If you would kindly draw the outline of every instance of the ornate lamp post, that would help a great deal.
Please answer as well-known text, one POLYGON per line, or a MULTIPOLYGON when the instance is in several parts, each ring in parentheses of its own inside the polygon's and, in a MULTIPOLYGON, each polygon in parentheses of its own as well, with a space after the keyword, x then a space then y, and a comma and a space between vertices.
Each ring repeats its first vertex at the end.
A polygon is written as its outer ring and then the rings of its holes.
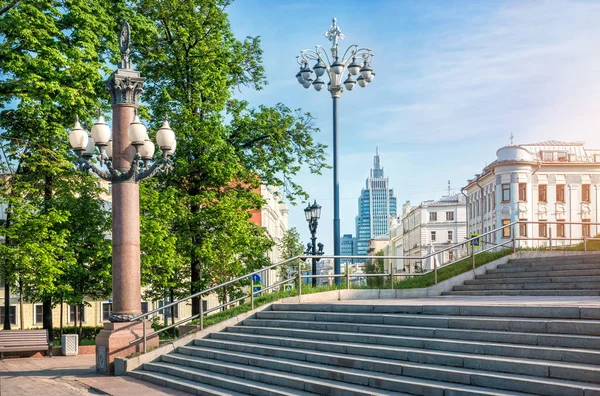
MULTIPOLYGON (((312 85, 316 91, 321 91, 326 82, 321 78, 325 73, 328 77, 327 89, 331 94, 333 101, 333 136, 334 212, 334 256, 341 255, 339 204, 338 157, 337 147, 338 143, 337 112, 338 101, 344 87, 350 92, 357 82, 360 87, 365 87, 374 80, 375 74, 370 65, 374 56, 370 49, 362 48, 355 44, 349 46, 340 58, 338 39, 345 38, 337 24, 337 20, 333 17, 333 24, 324 35, 332 42, 331 57, 323 46, 317 45, 314 50, 310 49, 302 50, 297 58, 301 70, 296 75, 298 82, 307 89, 312 85), (310 77, 313 73, 317 76, 314 80, 310 77), (310 62, 316 61, 311 70, 310 62), (352 76, 360 75, 355 81, 352 76), (342 78, 347 70, 346 80, 342 78)), ((340 260, 336 257, 334 265, 334 274, 341 274, 340 260)), ((336 284, 340 284, 341 279, 336 278, 336 284)))
MULTIPOLYGON (((157 133, 157 140, 162 156, 151 164, 155 148, 137 114, 138 99, 143 90, 144 79, 139 72, 132 69, 130 59, 130 26, 124 21, 120 33, 121 64, 105 83, 112 100, 112 138, 110 129, 101 114, 89 133, 83 129, 78 118, 69 136, 70 143, 78 157, 75 163, 81 171, 91 171, 103 179, 112 182, 112 272, 113 312, 96 339, 97 371, 112 373, 114 357, 123 357, 138 351, 139 345, 129 345, 131 341, 143 335, 147 323, 130 320, 141 313, 140 243, 139 202, 138 182, 153 176, 157 171, 168 171, 172 165, 171 157, 176 147, 175 137, 167 118, 157 133), (91 160, 95 155, 100 165, 100 169, 91 160)), ((158 338, 148 340, 151 346, 158 345, 158 338)))
MULTIPOLYGON (((319 249, 317 252, 316 233, 318 223, 321 213, 321 206, 316 203, 316 200, 313 204, 308 206, 304 209, 306 221, 308 222, 310 233, 311 231, 311 243, 308 244, 305 254, 314 256, 317 255, 321 255, 325 252, 323 252, 324 245, 321 243, 317 244, 319 249)), ((316 269, 317 259, 314 257, 312 259, 312 272, 313 276, 316 275, 317 271, 316 269)), ((317 278, 313 277, 312 279, 312 286, 315 287, 317 286, 317 278)))

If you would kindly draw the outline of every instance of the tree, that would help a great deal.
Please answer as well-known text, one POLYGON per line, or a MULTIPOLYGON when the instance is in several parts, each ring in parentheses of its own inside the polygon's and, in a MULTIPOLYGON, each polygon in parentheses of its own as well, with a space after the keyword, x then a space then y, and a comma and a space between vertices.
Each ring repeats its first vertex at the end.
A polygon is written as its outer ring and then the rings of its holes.
MULTIPOLYGON (((198 0, 177 3, 161 0, 140 0, 134 8, 135 14, 122 10, 124 16, 131 20, 134 45, 132 59, 146 80, 144 99, 155 119, 169 112, 178 137, 174 171, 158 184, 162 191, 172 187, 176 192, 176 199, 181 208, 168 231, 176 237, 177 250, 189 267, 190 292, 194 293, 263 264, 269 240, 266 234, 250 224, 247 212, 262 206, 262 199, 253 190, 263 183, 282 187, 289 201, 306 197, 306 193, 292 180, 304 164, 317 173, 325 166, 324 145, 315 142, 312 135, 317 132, 311 115, 293 111, 281 104, 271 107, 250 108, 248 103, 234 98, 234 90, 243 88, 261 89, 266 83, 261 60, 262 54, 259 37, 249 37, 242 41, 237 40, 231 31, 225 10, 231 1, 221 0, 198 0)), ((200 299, 193 299, 193 315, 200 312, 200 299)))
MULTIPOLYGON (((379 258, 369 258, 365 266, 365 274, 384 274, 384 264, 383 259, 379 258)), ((375 288, 382 288, 384 281, 382 277, 367 277, 367 286, 375 288)), ((377 251, 376 256, 384 256, 384 249, 377 251)))
MULTIPOLYGON (((304 254, 304 246, 300 241, 300 237, 299 233, 295 227, 293 227, 286 231, 283 236, 279 245, 282 259, 289 259, 304 254)), ((296 273, 301 259, 297 259, 287 263, 287 264, 280 267, 279 272, 279 276, 282 280, 290 277, 290 274, 296 273)))
POLYGON ((18 281, 28 299, 43 302, 43 327, 52 329, 52 307, 57 296, 65 292, 65 271, 74 263, 69 246, 67 221, 86 223, 86 218, 72 218, 68 210, 58 204, 64 194, 74 196, 85 191, 85 185, 72 183, 73 170, 65 126, 72 125, 75 114, 88 123, 96 108, 102 105, 101 99, 107 96, 104 91, 102 71, 107 72, 104 58, 117 48, 116 37, 117 24, 109 15, 110 2, 102 0, 70 1, 22 1, 4 2, 0 11, 0 108, 0 145, 6 160, 3 173, 18 164, 21 172, 13 174, 7 179, 0 198, 11 207, 10 220, 6 222, 4 256, 1 262, 7 288, 18 281))

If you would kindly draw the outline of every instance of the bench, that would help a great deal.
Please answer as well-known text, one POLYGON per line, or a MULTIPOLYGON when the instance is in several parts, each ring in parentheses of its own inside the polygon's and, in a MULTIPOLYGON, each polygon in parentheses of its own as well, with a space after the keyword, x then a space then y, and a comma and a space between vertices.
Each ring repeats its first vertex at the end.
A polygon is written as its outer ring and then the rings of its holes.
POLYGON ((0 331, 0 359, 4 359, 4 352, 28 352, 47 351, 47 356, 51 356, 52 346, 48 339, 48 332, 45 330, 6 330, 0 331))

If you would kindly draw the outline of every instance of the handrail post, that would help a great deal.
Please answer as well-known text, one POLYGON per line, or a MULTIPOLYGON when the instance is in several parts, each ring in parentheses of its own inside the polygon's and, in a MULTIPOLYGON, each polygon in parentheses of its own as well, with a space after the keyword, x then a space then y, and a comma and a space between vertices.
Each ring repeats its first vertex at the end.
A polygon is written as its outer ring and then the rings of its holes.
POLYGON ((349 272, 350 268, 349 269, 349 264, 350 263, 346 262, 346 273, 347 289, 350 289, 350 276, 349 272))
POLYGON ((552 228, 550 225, 549 230, 549 250, 552 251, 552 228))
POLYGON ((298 266, 298 292, 299 302, 300 302, 302 294, 302 286, 301 267, 301 261, 299 261, 298 266))
POLYGON ((472 254, 472 268, 474 272, 475 270, 475 247, 471 242, 472 248, 471 246, 472 254))
POLYGON ((436 261, 434 257, 431 258, 433 258, 434 272, 434 284, 437 284, 438 282, 437 264, 437 259, 436 261))
POLYGON ((254 307, 254 292, 253 290, 254 286, 254 282, 251 276, 250 279, 251 277, 250 282, 251 280, 250 287, 251 304, 251 308, 253 311, 254 307))
POLYGON ((146 318, 144 318, 142 319, 143 331, 143 353, 145 354, 147 351, 147 335, 146 322, 146 318))
POLYGON ((586 237, 585 232, 584 230, 583 240, 584 244, 584 251, 587 251, 587 241, 586 237))
POLYGON ((203 315, 204 317, 203 308, 203 301, 201 297, 200 298, 200 329, 202 332, 203 328, 203 315))
POLYGON ((517 224, 513 224, 512 229, 512 248, 514 254, 516 251, 516 228, 517 224))
POLYGON ((392 291, 394 288, 394 279, 393 268, 391 264, 390 266, 390 273, 391 287, 392 291))

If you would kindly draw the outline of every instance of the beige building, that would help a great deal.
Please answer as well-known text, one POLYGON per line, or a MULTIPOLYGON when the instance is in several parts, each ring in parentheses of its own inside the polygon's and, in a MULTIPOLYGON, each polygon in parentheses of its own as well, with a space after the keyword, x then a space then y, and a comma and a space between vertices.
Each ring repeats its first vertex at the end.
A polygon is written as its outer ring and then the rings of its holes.
POLYGON ((579 243, 584 236, 593 236, 598 234, 600 230, 594 223, 599 222, 600 180, 600 150, 585 149, 583 142, 570 142, 549 141, 537 143, 505 146, 497 151, 495 160, 473 179, 469 181, 464 190, 468 196, 468 217, 469 231, 477 233, 483 233, 519 220, 538 222, 534 224, 521 224, 517 227, 492 234, 485 238, 484 243, 500 243, 514 235, 518 237, 534 239, 519 242, 520 246, 538 247, 549 244, 546 238, 553 237, 553 245, 566 245, 579 243), (568 224, 572 222, 589 224, 568 224))

